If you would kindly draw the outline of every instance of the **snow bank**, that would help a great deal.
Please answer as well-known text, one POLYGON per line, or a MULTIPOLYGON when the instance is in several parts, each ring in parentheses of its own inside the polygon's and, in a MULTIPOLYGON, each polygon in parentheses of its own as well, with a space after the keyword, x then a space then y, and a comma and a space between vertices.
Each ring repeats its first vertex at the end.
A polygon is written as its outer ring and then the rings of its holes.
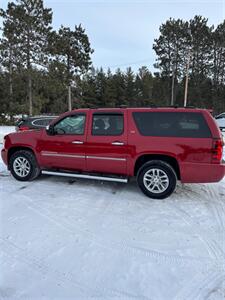
POLYGON ((7 134, 15 131, 15 126, 0 126, 0 145, 3 141, 3 137, 7 134))

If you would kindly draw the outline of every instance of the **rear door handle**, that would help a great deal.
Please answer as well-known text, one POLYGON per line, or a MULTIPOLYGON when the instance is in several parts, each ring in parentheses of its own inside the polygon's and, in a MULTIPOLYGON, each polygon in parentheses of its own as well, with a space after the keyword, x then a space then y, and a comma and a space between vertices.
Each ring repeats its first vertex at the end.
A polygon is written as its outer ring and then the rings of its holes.
POLYGON ((71 142, 73 143, 71 144, 84 144, 84 142, 83 141, 76 140, 71 142))
POLYGON ((111 143, 113 144, 111 145, 119 145, 117 146, 121 145, 125 145, 124 144, 123 142, 116 141, 111 143))

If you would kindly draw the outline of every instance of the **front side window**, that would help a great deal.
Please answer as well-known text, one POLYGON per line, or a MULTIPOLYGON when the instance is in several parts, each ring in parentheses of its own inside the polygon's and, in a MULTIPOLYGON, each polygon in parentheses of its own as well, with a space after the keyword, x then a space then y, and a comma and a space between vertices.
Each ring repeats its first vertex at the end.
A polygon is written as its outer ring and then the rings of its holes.
POLYGON ((117 136, 122 135, 124 127, 123 114, 106 114, 98 113, 93 115, 92 131, 92 135, 99 136, 117 136))
POLYGON ((54 127, 54 132, 57 134, 61 134, 61 135, 65 134, 70 135, 84 135, 85 123, 86 116, 83 114, 77 114, 75 115, 71 115, 66 117, 58 122, 54 127))

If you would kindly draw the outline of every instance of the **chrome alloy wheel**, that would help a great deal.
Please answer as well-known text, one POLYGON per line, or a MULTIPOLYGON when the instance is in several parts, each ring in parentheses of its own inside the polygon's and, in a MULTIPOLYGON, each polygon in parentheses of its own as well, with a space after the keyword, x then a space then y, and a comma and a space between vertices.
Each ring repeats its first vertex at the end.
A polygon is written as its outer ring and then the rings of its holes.
POLYGON ((13 165, 13 169, 17 176, 24 178, 25 177, 30 173, 31 167, 31 166, 28 160, 24 157, 18 157, 14 160, 13 165))
POLYGON ((163 193, 168 188, 169 184, 169 179, 167 175, 163 170, 155 168, 153 168, 146 172, 143 179, 144 184, 147 190, 151 192, 152 193, 158 193, 156 194, 163 193))

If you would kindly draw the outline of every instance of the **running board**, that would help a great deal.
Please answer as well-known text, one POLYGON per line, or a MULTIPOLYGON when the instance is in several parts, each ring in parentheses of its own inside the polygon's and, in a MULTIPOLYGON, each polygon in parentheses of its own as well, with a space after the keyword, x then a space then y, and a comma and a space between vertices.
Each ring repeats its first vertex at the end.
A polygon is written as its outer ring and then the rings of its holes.
POLYGON ((128 181, 128 179, 126 178, 112 177, 100 176, 91 175, 79 174, 71 173, 61 172, 57 172, 44 170, 43 169, 42 174, 49 175, 61 176, 68 177, 80 178, 87 179, 99 180, 108 181, 118 182, 123 183, 127 183, 128 181))

